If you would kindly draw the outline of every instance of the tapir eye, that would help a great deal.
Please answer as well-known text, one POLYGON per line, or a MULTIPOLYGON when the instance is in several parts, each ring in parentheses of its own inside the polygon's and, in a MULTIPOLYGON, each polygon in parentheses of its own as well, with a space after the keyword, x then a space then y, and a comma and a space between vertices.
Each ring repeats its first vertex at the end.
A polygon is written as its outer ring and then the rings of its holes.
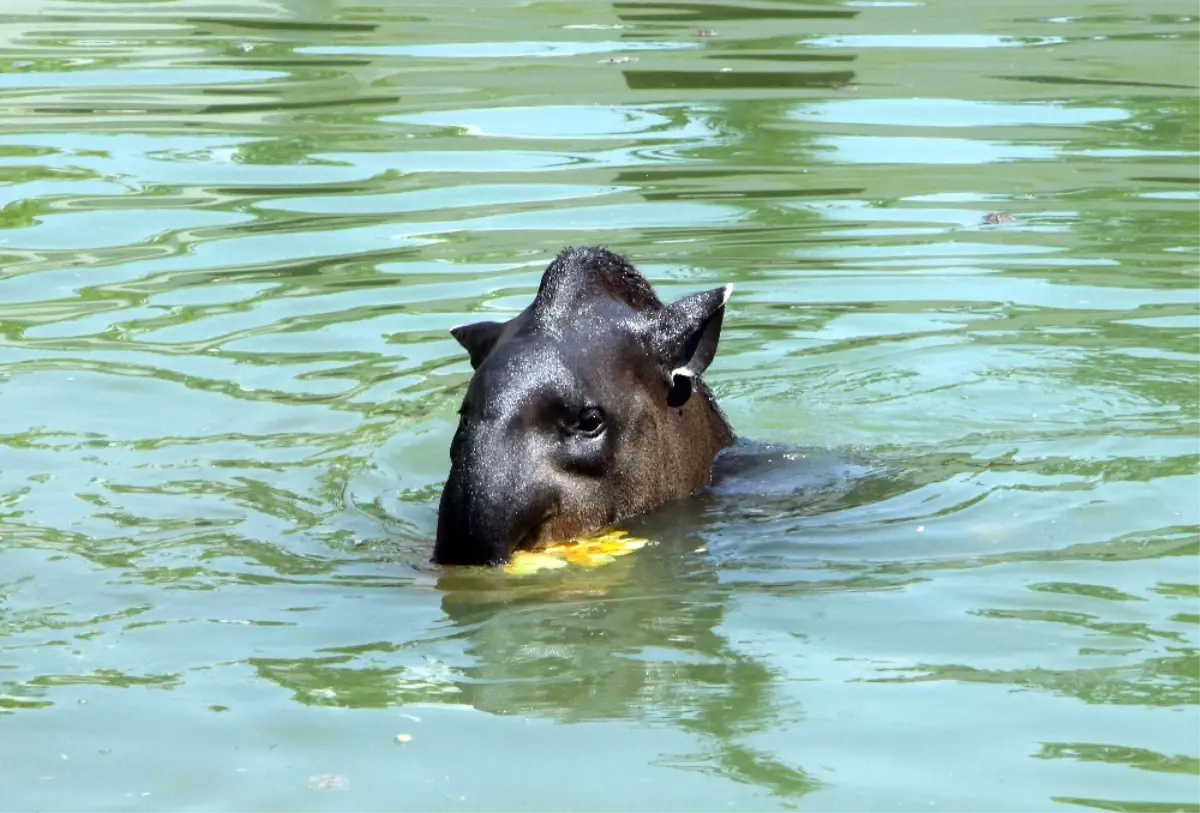
POLYGON ((576 426, 576 431, 580 434, 592 438, 596 437, 602 433, 605 429, 605 421, 603 413, 599 408, 593 407, 587 407, 580 412, 576 426))

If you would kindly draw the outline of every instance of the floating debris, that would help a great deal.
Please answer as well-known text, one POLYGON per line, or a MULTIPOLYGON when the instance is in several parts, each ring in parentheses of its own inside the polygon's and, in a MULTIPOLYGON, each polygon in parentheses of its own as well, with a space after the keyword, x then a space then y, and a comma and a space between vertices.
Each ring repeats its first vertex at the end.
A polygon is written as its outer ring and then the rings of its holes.
POLYGON ((694 35, 698 37, 709 37, 716 36, 717 32, 710 28, 700 28, 694 31, 694 35))
POLYGON ((349 780, 344 775, 336 774, 327 774, 323 775, 317 775, 310 777, 308 783, 310 788, 316 790, 328 790, 341 791, 349 789, 349 780))
POLYGON ((625 56, 621 56, 600 60, 598 61, 602 64, 625 64, 639 61, 637 57, 625 56))
POLYGON ((988 225, 1004 225, 1016 222, 1016 218, 1014 216, 1004 213, 993 212, 985 214, 982 218, 982 223, 988 225))
POLYGON ((406 733, 400 733, 395 736, 394 741, 398 744, 404 745, 412 742, 414 738, 413 735, 406 733))

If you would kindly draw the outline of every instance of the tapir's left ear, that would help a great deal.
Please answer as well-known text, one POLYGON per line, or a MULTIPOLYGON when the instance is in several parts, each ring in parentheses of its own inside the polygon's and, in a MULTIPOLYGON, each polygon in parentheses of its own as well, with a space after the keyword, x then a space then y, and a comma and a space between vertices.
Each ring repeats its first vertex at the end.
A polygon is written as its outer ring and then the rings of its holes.
POLYGON ((664 308, 658 314, 653 338, 654 351, 663 365, 671 383, 667 405, 680 408, 691 396, 694 380, 706 370, 716 355, 726 304, 734 288, 730 285, 687 296, 664 308))
POLYGON ((462 347, 467 350, 473 370, 477 369, 492 349, 507 323, 487 321, 452 328, 450 332, 462 347))

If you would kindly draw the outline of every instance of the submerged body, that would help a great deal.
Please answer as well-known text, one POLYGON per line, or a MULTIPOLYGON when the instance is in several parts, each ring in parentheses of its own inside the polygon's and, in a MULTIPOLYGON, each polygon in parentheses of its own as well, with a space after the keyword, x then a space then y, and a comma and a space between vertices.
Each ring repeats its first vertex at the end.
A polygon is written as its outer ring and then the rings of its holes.
POLYGON ((468 352, 475 371, 460 409, 460 422, 451 445, 451 470, 441 498, 434 558, 440 564, 504 564, 516 550, 532 550, 586 534, 689 495, 710 481, 714 457, 734 442, 734 434, 712 394, 699 378, 715 356, 730 286, 701 292, 664 306, 643 277, 624 258, 600 248, 568 248, 547 267, 533 304, 508 323, 485 322, 455 329, 452 333, 468 352))

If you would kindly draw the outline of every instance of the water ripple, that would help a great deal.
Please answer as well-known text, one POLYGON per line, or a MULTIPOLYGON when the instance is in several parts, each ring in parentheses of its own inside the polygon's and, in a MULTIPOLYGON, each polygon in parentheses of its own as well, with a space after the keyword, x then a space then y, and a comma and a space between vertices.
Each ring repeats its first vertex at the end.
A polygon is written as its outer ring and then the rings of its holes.
POLYGON ((1174 0, 1150 11, 1072 0, 1051 12, 930 2, 568 4, 479 8, 429 2, 374 8, 324 0, 248 0, 235 8, 176 0, 157 3, 18 0, 6 7, 7 70, 0 80, 0 409, 0 716, 18 749, 7 756, 18 808, 312 807, 310 776, 352 806, 392 805, 399 780, 412 807, 629 807, 1042 809, 1051 804, 1130 810, 1195 809, 1200 509, 1196 176, 1195 11, 1174 0), (735 282, 711 383, 761 468, 691 502, 630 523, 656 543, 602 568, 530 575, 440 570, 428 561, 455 410, 470 369, 449 328, 518 314, 562 245, 586 241, 628 252, 667 298, 735 282), (511 779, 537 764, 538 790, 511 779))

